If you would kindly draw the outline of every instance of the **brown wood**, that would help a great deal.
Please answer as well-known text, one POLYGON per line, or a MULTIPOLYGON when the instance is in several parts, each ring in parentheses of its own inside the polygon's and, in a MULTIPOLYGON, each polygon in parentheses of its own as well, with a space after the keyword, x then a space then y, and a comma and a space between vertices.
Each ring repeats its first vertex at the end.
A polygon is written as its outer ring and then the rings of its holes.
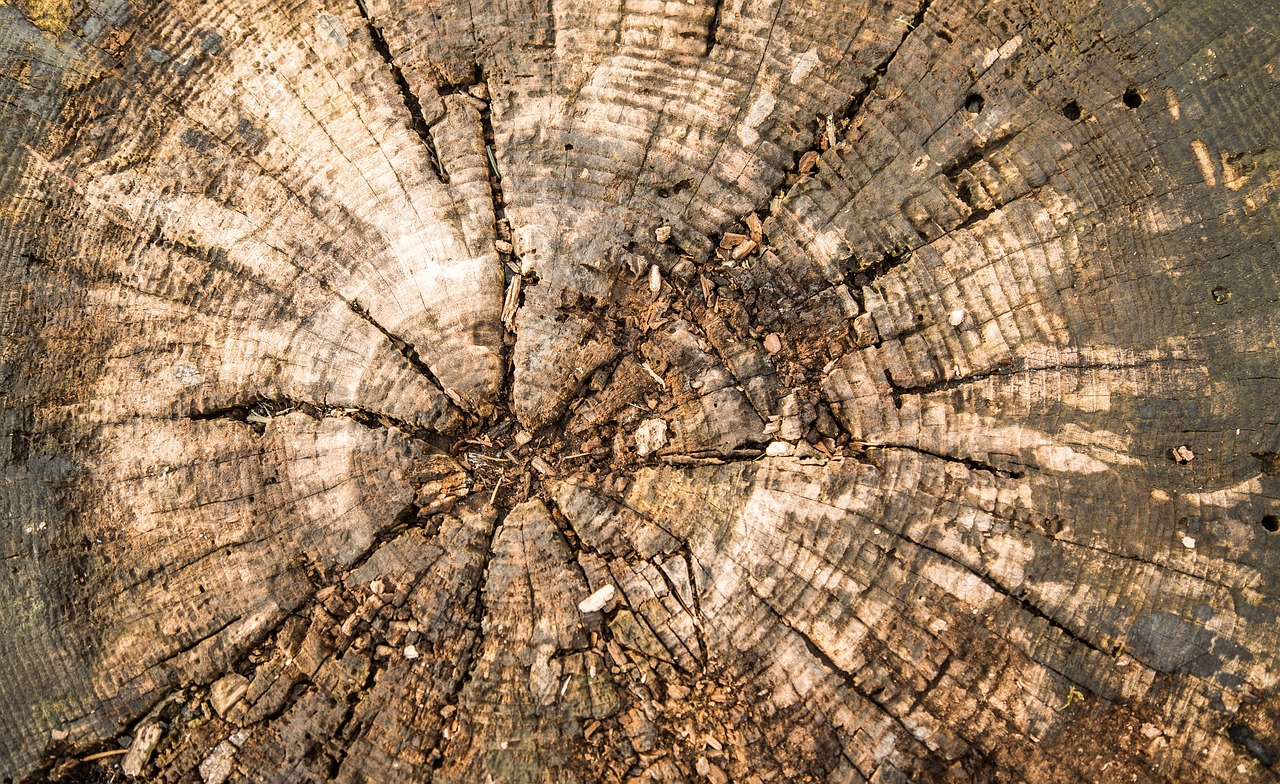
POLYGON ((1280 12, 1252 0, 873 0, 598 0, 446 3, 9 0, 0 7, 0 781, 337 782, 1276 782, 1280 743, 1280 532, 1280 219, 1278 199, 1280 12))

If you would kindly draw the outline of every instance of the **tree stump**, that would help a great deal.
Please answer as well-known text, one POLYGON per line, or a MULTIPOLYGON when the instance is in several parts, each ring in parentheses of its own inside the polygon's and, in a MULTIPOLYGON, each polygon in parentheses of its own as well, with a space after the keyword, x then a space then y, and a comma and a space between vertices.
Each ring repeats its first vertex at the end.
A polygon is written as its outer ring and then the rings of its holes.
POLYGON ((1273 4, 1238 0, 873 0, 598 0, 397 4, 382 0, 273 3, 14 0, 0 6, 0 367, 3 573, 0 592, 0 780, 208 782, 1155 782, 1275 781, 1280 744, 1277 625, 1280 546, 1278 87, 1280 15, 1273 4))

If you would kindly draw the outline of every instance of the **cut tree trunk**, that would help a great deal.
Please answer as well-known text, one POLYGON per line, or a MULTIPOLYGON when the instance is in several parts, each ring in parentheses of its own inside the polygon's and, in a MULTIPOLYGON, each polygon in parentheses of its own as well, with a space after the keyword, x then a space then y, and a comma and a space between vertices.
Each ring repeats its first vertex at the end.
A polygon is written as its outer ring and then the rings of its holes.
POLYGON ((0 4, 0 566, 0 781, 507 782, 1236 782, 1280 779, 1280 477, 1280 9, 1256 0, 647 0, 176 2, 12 0, 0 4))

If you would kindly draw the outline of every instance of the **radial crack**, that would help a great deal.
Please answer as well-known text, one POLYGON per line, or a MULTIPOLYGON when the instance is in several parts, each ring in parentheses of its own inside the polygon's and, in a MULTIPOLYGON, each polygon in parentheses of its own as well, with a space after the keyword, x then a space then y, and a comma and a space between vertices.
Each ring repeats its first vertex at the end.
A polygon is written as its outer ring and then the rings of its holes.
POLYGON ((410 118, 410 127, 419 137, 425 146, 432 166, 441 182, 448 183, 449 178, 430 132, 430 126, 425 118, 420 101, 411 88, 401 68, 395 61, 382 31, 374 22, 367 9, 364 0, 357 0, 358 9, 368 31, 374 48, 390 69, 410 118))

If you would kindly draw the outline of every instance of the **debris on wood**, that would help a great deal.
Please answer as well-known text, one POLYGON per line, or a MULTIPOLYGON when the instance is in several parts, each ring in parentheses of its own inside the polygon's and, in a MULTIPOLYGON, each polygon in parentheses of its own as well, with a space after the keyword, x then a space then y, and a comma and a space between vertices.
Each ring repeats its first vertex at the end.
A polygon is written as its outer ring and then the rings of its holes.
POLYGON ((787 456, 792 454, 796 448, 793 445, 784 441, 772 441, 766 446, 765 455, 772 457, 787 456))
POLYGON ((1171 450, 1172 459, 1180 465, 1184 465, 1190 463, 1195 457, 1193 452, 1187 445, 1181 445, 1171 450))
POLYGON ((230 776, 234 759, 236 755, 236 748, 228 741, 224 740, 215 747, 200 763, 198 769, 201 777, 205 784, 223 784, 230 776))
POLYGON ((588 613, 597 612, 604 608, 613 597, 615 593, 615 588, 612 584, 607 584, 602 587, 591 594, 585 599, 579 603, 578 608, 583 613, 588 613))
POLYGON ((221 717, 226 718, 228 711, 246 695, 250 681, 246 677, 237 673, 229 673, 218 680, 211 686, 209 699, 213 709, 221 717))
POLYGON ((642 422, 636 431, 635 436, 637 451, 640 457, 645 457, 657 451, 667 444, 668 423, 661 419, 649 419, 642 422))
POLYGON ((769 354, 776 354, 781 351, 782 347, 781 336, 777 333, 768 333, 763 340, 763 346, 769 354))
POLYGON ((495 241, 495 250, 501 254, 510 254, 513 252, 514 248, 513 244, 508 241, 499 239, 495 241))
POLYGON ((744 242, 734 247, 731 253, 731 260, 740 261, 748 256, 755 251, 758 246, 756 242, 748 239, 744 242))
POLYGON ((964 309, 952 309, 948 315, 948 322, 952 327, 960 326, 963 322, 967 314, 964 309))
POLYGON ((149 761, 163 731, 159 724, 148 722, 137 730, 125 756, 121 763, 121 768, 124 774, 129 777, 138 777, 149 761))
POLYGON ((749 232, 750 238, 754 241, 758 243, 763 240, 762 225, 762 220, 753 212, 747 215, 744 222, 749 232))
POLYGON ((813 150, 809 150, 802 155, 798 165, 798 169, 800 173, 807 173, 813 170, 819 161, 820 156, 818 152, 813 150))
POLYGON ((501 321, 509 331, 514 330, 514 320, 518 309, 523 280, 522 276, 516 275, 510 279, 505 292, 501 314, 501 321))
POLYGON ((642 367, 653 379, 657 383, 665 390, 667 388, 667 384, 664 378, 657 373, 652 367, 648 361, 642 363, 642 367))
POLYGON ((665 243, 670 239, 672 231, 670 225, 665 225, 658 227, 655 231, 655 239, 660 243, 665 243))
POLYGON ((418 659, 420 655, 414 644, 404 646, 403 653, 404 658, 408 660, 414 660, 418 659))
POLYGON ((656 294, 661 291, 662 279, 661 271, 657 263, 650 266, 648 278, 648 285, 650 292, 656 294))

